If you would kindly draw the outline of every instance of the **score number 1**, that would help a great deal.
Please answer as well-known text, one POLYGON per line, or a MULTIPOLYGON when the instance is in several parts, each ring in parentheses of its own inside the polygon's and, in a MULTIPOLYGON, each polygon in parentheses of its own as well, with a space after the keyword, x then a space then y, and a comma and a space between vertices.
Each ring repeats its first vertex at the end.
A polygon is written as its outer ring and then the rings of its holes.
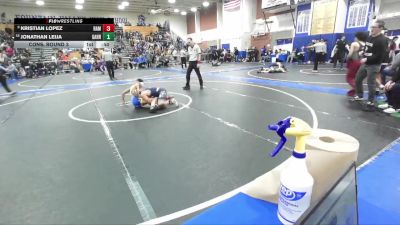
POLYGON ((114 29, 115 30, 114 24, 103 24, 103 41, 114 41, 115 37, 114 29))

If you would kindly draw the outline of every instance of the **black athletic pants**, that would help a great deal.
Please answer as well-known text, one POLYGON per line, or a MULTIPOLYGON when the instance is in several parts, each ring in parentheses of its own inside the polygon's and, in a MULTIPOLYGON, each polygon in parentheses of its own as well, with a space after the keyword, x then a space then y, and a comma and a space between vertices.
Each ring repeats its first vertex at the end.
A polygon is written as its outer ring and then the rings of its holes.
POLYGON ((199 80, 200 86, 203 86, 203 82, 201 74, 199 68, 197 66, 197 61, 189 61, 189 66, 187 70, 186 77, 186 87, 190 87, 190 76, 193 69, 194 69, 196 73, 199 80))
POLYGON ((318 64, 321 60, 323 57, 324 56, 322 52, 317 52, 319 53, 316 53, 315 57, 314 66, 313 70, 317 71, 318 69, 318 64))
POLYGON ((113 61, 106 61, 106 66, 108 73, 109 76, 112 81, 114 78, 114 66, 113 61))
POLYGON ((1 84, 7 92, 11 92, 11 89, 8 87, 7 80, 6 76, 2 75, 0 75, 0 82, 1 84))
POLYGON ((395 84, 393 88, 390 91, 386 92, 386 95, 388 100, 388 104, 394 108, 395 109, 400 109, 400 84, 395 84))
POLYGON ((186 69, 187 68, 186 57, 181 57, 181 65, 183 70, 184 66, 183 66, 184 64, 186 69))

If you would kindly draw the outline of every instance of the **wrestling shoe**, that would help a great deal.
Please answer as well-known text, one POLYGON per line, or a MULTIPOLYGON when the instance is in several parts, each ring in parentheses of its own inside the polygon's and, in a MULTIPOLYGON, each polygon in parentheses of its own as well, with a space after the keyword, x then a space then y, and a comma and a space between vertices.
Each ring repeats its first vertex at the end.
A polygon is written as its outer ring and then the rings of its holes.
POLYGON ((150 109, 150 113, 154 113, 159 109, 158 105, 153 105, 155 106, 151 106, 150 109))
POLYGON ((183 90, 190 90, 190 86, 185 86, 184 85, 183 90))
POLYGON ((173 105, 178 108, 179 106, 179 105, 178 101, 174 98, 173 97, 170 101, 170 104, 173 105))

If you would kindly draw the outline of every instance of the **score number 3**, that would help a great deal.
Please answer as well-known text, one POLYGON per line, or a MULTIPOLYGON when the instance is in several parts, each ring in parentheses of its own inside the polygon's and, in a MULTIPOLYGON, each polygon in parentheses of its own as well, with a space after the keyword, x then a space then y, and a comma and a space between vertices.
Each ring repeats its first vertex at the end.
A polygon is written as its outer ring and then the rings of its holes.
POLYGON ((103 32, 114 32, 114 24, 103 24, 103 32))

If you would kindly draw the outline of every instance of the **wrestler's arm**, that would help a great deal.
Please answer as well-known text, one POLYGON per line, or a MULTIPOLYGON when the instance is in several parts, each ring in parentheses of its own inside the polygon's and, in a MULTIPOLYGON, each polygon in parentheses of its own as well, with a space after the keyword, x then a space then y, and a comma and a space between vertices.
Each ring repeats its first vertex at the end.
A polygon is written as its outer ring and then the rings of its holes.
POLYGON ((130 92, 130 88, 129 88, 125 90, 124 90, 121 95, 122 97, 122 102, 125 103, 125 95, 129 93, 130 92))
POLYGON ((143 99, 143 103, 147 104, 151 104, 151 103, 153 99, 146 95, 146 94, 143 93, 139 96, 143 99))

